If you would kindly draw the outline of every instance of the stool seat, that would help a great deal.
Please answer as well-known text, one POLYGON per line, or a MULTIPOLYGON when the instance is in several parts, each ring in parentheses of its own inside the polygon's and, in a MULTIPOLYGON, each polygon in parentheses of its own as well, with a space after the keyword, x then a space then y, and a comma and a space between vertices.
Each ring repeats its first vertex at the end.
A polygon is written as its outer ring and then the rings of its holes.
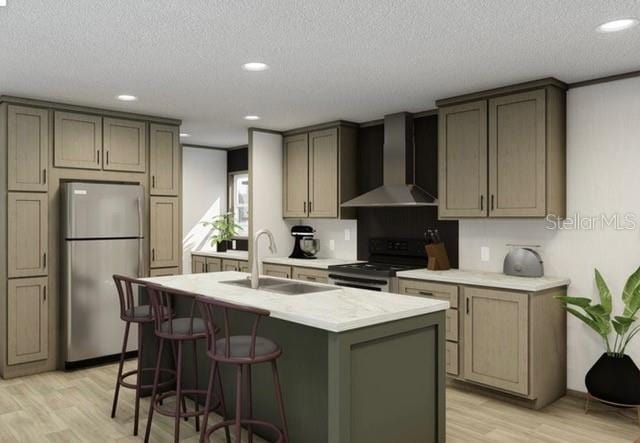
POLYGON ((194 317, 195 318, 176 318, 162 323, 161 330, 164 333, 171 333, 177 335, 182 335, 184 336, 189 334, 193 335, 198 334, 206 334, 206 325, 202 319, 194 317), (191 324, 194 327, 191 329, 191 324))
POLYGON ((152 320, 152 314, 150 305, 139 305, 132 308, 125 310, 125 316, 134 319, 145 319, 152 320))
MULTIPOLYGON (((250 358, 252 339, 251 335, 238 335, 229 337, 230 352, 229 354, 231 358, 250 358)), ((272 341, 263 337, 257 336, 255 346, 255 357, 260 357, 277 353, 280 349, 278 345, 272 341)), ((216 340, 216 356, 224 357, 226 353, 227 339, 223 338, 216 340)))

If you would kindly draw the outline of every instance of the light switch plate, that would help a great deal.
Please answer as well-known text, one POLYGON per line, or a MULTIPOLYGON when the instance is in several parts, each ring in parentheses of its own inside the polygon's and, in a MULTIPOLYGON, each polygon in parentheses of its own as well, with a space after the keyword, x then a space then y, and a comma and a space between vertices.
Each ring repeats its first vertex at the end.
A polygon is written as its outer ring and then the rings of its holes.
POLYGON ((488 262, 490 259, 490 248, 486 246, 482 246, 480 251, 481 253, 481 261, 484 262, 488 262))
POLYGON ((329 250, 333 251, 334 249, 335 251, 335 240, 331 239, 329 241, 329 250))
POLYGON ((344 232, 344 239, 345 241, 349 241, 350 239, 350 231, 349 229, 345 229, 344 232))

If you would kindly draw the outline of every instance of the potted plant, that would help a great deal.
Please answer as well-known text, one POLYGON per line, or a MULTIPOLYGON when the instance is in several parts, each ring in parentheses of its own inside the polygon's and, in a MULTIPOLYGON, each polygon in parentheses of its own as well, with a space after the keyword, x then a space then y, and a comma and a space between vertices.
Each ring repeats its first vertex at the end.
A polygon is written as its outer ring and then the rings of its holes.
POLYGON ((640 309, 640 267, 630 275, 624 287, 621 298, 624 304, 624 309, 621 315, 612 315, 612 295, 603 277, 596 268, 595 273, 595 279, 599 294, 600 304, 593 304, 590 298, 561 296, 557 298, 563 303, 567 311, 584 322, 601 337, 606 350, 585 376, 585 384, 590 395, 601 401, 618 406, 640 406, 640 371, 631 358, 625 354, 626 347, 640 330, 640 325, 633 326, 637 319, 636 315, 640 309))
POLYGON ((211 227, 213 232, 211 236, 211 246, 217 245, 218 248, 223 247, 223 250, 231 249, 231 241, 237 234, 241 227, 234 222, 234 217, 232 212, 228 212, 215 217, 210 221, 206 222, 202 222, 202 225, 211 227))

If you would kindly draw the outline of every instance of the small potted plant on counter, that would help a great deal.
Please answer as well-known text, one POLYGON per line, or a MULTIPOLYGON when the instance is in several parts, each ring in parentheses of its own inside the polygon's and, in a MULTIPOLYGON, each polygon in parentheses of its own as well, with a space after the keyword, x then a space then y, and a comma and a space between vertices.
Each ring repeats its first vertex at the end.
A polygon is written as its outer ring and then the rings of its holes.
POLYGON ((211 246, 217 246, 217 251, 223 251, 231 249, 232 240, 237 234, 241 228, 241 227, 234 222, 234 217, 232 212, 228 212, 215 217, 210 221, 206 222, 202 222, 202 226, 207 226, 211 228, 213 232, 211 236, 211 246))
POLYGON ((636 315, 640 309, 640 267, 631 274, 624 287, 621 298, 624 304, 624 309, 621 315, 612 315, 612 295, 603 277, 596 268, 595 273, 595 279, 600 298, 600 304, 593 304, 591 299, 587 298, 562 296, 557 298, 563 303, 567 311, 581 320, 596 332, 602 339, 606 350, 586 374, 585 383, 590 396, 604 403, 615 406, 632 407, 640 408, 640 371, 632 359, 625 352, 627 346, 640 330, 640 325, 633 326, 637 319, 636 315))

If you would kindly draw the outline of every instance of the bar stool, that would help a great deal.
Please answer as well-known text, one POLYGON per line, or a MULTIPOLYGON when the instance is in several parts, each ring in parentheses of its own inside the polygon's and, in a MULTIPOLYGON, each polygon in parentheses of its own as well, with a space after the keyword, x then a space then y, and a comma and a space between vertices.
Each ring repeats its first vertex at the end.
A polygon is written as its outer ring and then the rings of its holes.
POLYGON ((230 424, 235 426, 235 442, 241 442, 241 427, 246 424, 248 433, 248 443, 253 441, 253 425, 263 426, 270 429, 276 433, 278 437, 277 442, 288 442, 288 431, 276 359, 282 354, 281 348, 275 343, 268 339, 256 335, 260 319, 270 315, 270 311, 230 303, 218 300, 214 298, 200 295, 197 299, 207 327, 207 355, 213 361, 205 406, 207 410, 212 400, 213 377, 219 363, 224 363, 236 365, 236 393, 235 416, 234 420, 224 420, 207 429, 207 416, 204 417, 200 437, 200 442, 209 441, 210 435, 224 426, 226 430, 230 424), (254 419, 252 409, 251 365, 267 362, 271 364, 273 379, 275 387, 277 405, 280 415, 282 429, 269 422, 254 419), (252 326, 251 335, 230 335, 229 311, 234 311, 255 316, 252 326), (248 401, 248 418, 242 418, 243 374, 246 370, 245 378, 248 401), (220 336, 214 322, 214 313, 220 311, 224 320, 224 336, 220 336))
MULTIPOLYGON (((111 418, 115 418, 120 388, 121 386, 136 390, 134 414, 134 428, 133 435, 138 435, 139 407, 142 390, 149 390, 154 386, 142 384, 142 373, 147 372, 151 373, 156 368, 143 368, 141 361, 143 346, 142 334, 144 325, 154 321, 150 305, 136 305, 133 292, 133 286, 145 286, 143 281, 120 275, 113 275, 119 299, 120 309, 120 318, 126 323, 122 346, 111 414, 111 418), (138 324, 138 347, 137 368, 123 373, 123 368, 131 323, 138 324), (135 374, 137 382, 131 383, 125 380, 135 374)), ((170 376, 159 384, 159 388, 165 388, 175 383, 175 371, 162 368, 161 372, 170 376)))
MULTIPOLYGON (((196 294, 168 288, 148 282, 145 283, 150 299, 154 314, 155 335, 159 340, 159 344, 150 406, 145 436, 145 442, 149 441, 152 419, 154 411, 166 416, 175 417, 174 434, 174 442, 179 442, 180 420, 195 417, 196 431, 199 431, 199 419, 201 415, 207 416, 210 411, 219 407, 224 411, 224 400, 221 389, 220 397, 212 408, 211 404, 204 410, 200 410, 197 398, 206 396, 208 391, 198 388, 197 341, 207 339, 207 327, 202 319, 194 315, 196 303, 196 294), (160 367, 165 341, 169 341, 172 347, 176 368, 176 390, 162 393, 158 392, 159 384, 160 367), (182 384, 183 371, 182 366, 184 342, 193 342, 195 385, 193 389, 183 389, 182 384), (167 320, 171 304, 180 298, 191 301, 190 316, 181 318, 173 317, 167 320), (176 396, 175 410, 170 410, 162 406, 163 401, 170 396, 176 396), (195 406, 191 412, 186 409, 185 395, 191 395, 194 399, 195 406)), ((218 380, 222 390, 222 386, 218 373, 218 380)))

